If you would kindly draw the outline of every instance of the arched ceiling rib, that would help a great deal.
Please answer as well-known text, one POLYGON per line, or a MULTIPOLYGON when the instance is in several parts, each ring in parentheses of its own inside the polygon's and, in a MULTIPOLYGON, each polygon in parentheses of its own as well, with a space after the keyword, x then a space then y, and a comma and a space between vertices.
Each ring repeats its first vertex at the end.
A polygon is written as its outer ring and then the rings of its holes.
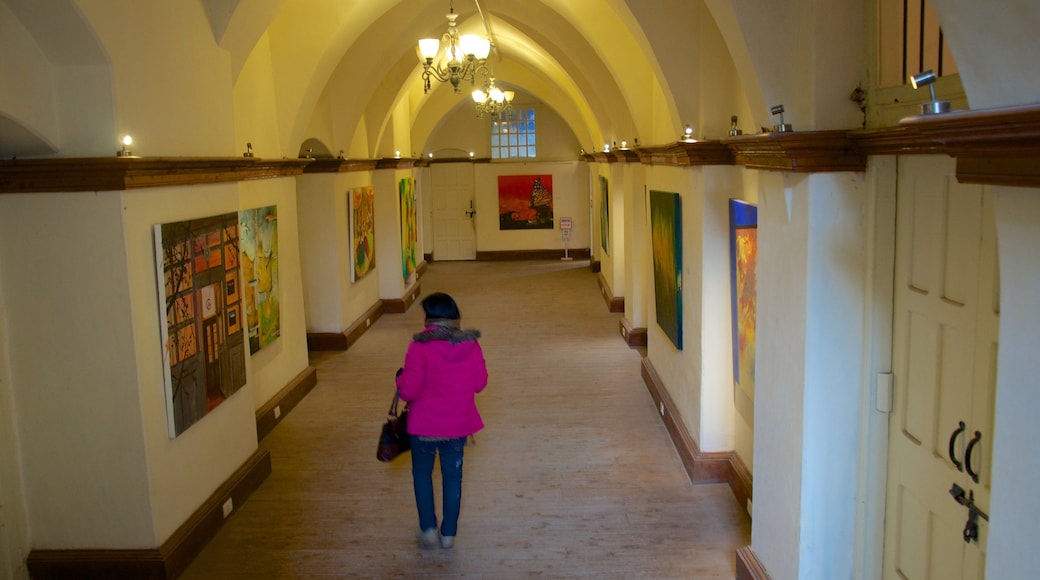
MULTIPOLYGON (((382 135, 402 99, 408 98, 413 116, 446 113, 448 109, 428 106, 429 98, 413 99, 421 70, 415 55, 415 42, 419 37, 440 36, 446 29, 447 3, 379 0, 313 0, 309 2, 282 2, 280 11, 267 28, 282 143, 293 151, 306 135, 312 114, 322 97, 334 102, 337 110, 346 112, 337 121, 337 141, 352 142, 358 126, 367 126, 372 135, 382 135)), ((623 0, 588 0, 578 3, 561 0, 484 0, 481 5, 494 26, 497 48, 492 60, 497 79, 552 105, 572 126, 581 141, 649 135, 653 126, 653 110, 661 84, 655 76, 653 56, 645 53, 647 46, 641 32, 628 30, 634 21, 623 0), (507 70, 518 76, 507 79, 507 70)), ((222 44, 234 44, 239 50, 256 36, 256 27, 237 22, 246 7, 240 1, 228 21, 222 44)), ((461 31, 484 34, 483 23, 475 5, 456 1, 461 31)), ((229 0, 212 0, 225 10, 229 0)), ((268 8, 279 4, 279 0, 266 0, 268 8)))

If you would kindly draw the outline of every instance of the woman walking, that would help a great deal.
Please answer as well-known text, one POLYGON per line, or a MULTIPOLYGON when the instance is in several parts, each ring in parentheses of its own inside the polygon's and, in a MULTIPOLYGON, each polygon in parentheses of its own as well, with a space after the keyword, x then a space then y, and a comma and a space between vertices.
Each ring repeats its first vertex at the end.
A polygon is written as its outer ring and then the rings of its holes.
POLYGON ((484 428, 474 397, 486 387, 488 377, 485 359, 479 342, 480 332, 476 330, 463 330, 460 326, 461 315, 453 297, 443 293, 435 293, 426 297, 421 303, 425 316, 425 328, 414 336, 408 348, 403 367, 398 371, 396 382, 401 398, 408 403, 408 428, 411 446, 413 483, 419 521, 418 543, 425 548, 435 547, 438 542, 438 523, 435 507, 432 476, 435 459, 439 454, 442 479, 442 504, 443 516, 439 531, 440 546, 450 549, 454 544, 461 504, 463 456, 467 437, 484 428))

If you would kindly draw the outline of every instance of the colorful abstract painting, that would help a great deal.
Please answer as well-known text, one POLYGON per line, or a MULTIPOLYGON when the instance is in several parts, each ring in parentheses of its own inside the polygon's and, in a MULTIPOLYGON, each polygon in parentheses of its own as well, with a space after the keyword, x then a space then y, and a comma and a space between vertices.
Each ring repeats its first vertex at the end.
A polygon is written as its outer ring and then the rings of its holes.
POLYGON ((402 260, 402 277, 407 280, 415 271, 417 266, 417 218, 415 184, 413 178, 405 178, 400 181, 399 185, 401 220, 402 260))
POLYGON ((280 321, 278 231, 277 206, 261 207, 240 211, 242 272, 245 305, 247 334, 251 355, 280 337, 280 321))
POLYGON ((515 176, 498 176, 500 230, 553 229, 554 225, 552 182, 552 175, 519 175, 515 176))
POLYGON ((600 223, 601 241, 601 246, 605 254, 609 254, 609 245, 608 243, 610 231, 609 214, 609 203, 608 182, 606 177, 601 175, 599 178, 600 182, 601 198, 600 223))
POLYGON ((245 349, 240 263, 239 213, 232 212, 216 216, 158 225, 153 228, 160 316, 160 329, 169 435, 174 439, 246 384, 245 349))
POLYGON ((682 240, 681 199, 679 194, 650 190, 650 201, 651 234, 655 291, 656 319, 659 326, 679 350, 683 349, 682 306, 682 240))
POLYGON ((731 199, 729 203, 730 223, 731 282, 734 380, 741 388, 749 393, 754 393, 755 369, 755 350, 757 295, 757 206, 739 200, 731 199))
POLYGON ((374 213, 375 209, 374 190, 371 185, 352 189, 348 193, 350 239, 351 281, 355 282, 370 272, 375 266, 375 246, 374 213))

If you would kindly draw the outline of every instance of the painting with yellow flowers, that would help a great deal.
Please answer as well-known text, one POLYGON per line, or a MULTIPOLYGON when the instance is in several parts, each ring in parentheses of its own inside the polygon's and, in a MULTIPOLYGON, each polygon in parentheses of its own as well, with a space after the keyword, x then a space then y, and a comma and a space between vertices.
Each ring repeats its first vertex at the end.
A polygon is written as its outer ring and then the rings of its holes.
POLYGON ((278 267, 279 263, 277 225, 277 206, 261 207, 240 211, 240 247, 244 285, 245 325, 251 354, 255 353, 272 342, 280 336, 280 313, 278 267))

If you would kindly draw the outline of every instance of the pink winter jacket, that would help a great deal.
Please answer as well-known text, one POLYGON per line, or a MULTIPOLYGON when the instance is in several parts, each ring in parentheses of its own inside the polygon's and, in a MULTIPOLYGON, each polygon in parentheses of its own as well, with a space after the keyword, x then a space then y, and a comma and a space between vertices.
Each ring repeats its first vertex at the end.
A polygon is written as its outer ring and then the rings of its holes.
POLYGON ((469 436, 484 427, 475 402, 475 395, 486 387, 488 376, 485 359, 478 340, 480 333, 475 330, 461 330, 431 324, 414 336, 408 348, 403 368, 396 381, 402 400, 409 402, 408 433, 419 436, 453 438, 469 436))

